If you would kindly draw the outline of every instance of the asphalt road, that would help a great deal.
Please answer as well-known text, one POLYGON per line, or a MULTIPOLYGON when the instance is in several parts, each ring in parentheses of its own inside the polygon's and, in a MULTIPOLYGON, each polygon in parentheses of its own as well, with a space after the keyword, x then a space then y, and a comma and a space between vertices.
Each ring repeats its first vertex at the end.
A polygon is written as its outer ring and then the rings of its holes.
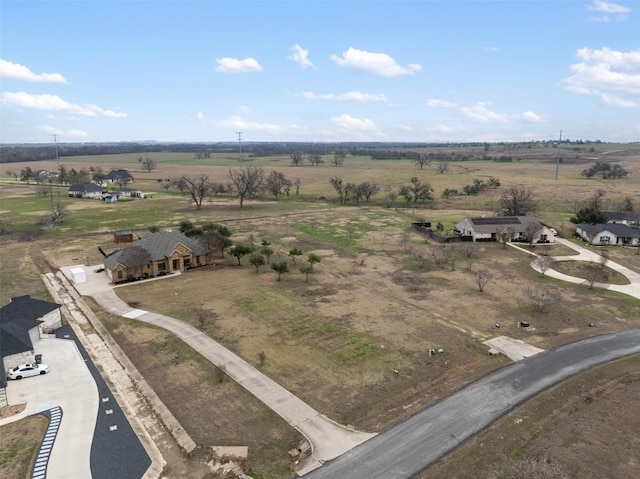
POLYGON ((91 446, 90 464, 92 479, 141 479, 151 464, 151 460, 130 424, 120 406, 108 387, 97 368, 70 326, 66 325, 56 330, 56 336, 61 338, 75 341, 78 348, 87 365, 97 385, 100 401, 98 409, 98 414, 91 446))
POLYGON ((305 479, 334 479, 339 478, 360 479, 399 479, 410 478, 454 448, 463 441, 484 428, 517 405, 557 383, 591 367, 634 353, 640 353, 640 330, 632 330, 592 338, 546 351, 501 369, 470 385, 378 435, 318 469, 306 475, 305 479))

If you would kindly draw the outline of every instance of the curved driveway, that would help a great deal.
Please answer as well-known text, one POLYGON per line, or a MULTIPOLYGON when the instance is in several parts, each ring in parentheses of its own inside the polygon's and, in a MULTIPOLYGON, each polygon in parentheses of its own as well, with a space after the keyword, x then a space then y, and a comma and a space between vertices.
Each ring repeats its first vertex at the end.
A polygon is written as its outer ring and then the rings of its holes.
POLYGON ((592 338, 553 349, 525 359, 513 365, 504 368, 470 385, 371 439, 304 477, 308 479, 405 479, 415 475, 468 438, 486 427, 518 404, 559 382, 589 368, 620 357, 640 352, 640 330, 632 330, 592 338))
MULTIPOLYGON (((626 277, 631 283, 626 285, 621 285, 605 283, 594 283, 594 286, 601 288, 623 293, 631 296, 640 299, 640 274, 611 260, 607 260, 606 266, 616 271, 626 277)), ((566 239, 556 237, 555 241, 559 244, 566 246, 577 252, 577 255, 561 256, 553 256, 554 261, 583 261, 597 263, 601 260, 601 255, 591 251, 566 239)), ((576 284, 580 284, 588 286, 589 282, 585 279, 564 274, 552 269, 548 269, 545 273, 547 276, 576 284)), ((510 246, 535 256, 536 254, 513 244, 509 243, 510 246)), ((533 261, 531 265, 534 270, 541 272, 539 267, 533 261)))
MULTIPOLYGON (((299 472, 304 473, 319 467, 325 461, 331 460, 374 436, 373 434, 353 430, 339 424, 321 414, 280 385, 263 374, 247 362, 215 341, 195 327, 173 318, 142 310, 132 308, 118 297, 104 274, 95 274, 95 268, 84 268, 88 282, 75 285, 80 294, 92 296, 102 309, 113 314, 148 323, 162 328, 173 333, 208 360, 220 368, 231 378, 246 389, 304 435, 312 445, 312 458, 306 462, 299 472)), ((62 268, 63 272, 69 276, 67 268, 62 268)))

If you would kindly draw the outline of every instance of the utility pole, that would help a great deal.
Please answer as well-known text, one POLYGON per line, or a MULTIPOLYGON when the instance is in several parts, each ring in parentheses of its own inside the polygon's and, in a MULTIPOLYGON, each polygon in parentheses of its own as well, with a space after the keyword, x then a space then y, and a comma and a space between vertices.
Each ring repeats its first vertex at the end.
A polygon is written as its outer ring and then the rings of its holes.
POLYGON ((243 132, 239 131, 241 132, 236 132, 238 138, 239 146, 239 155, 240 167, 242 168, 243 157, 242 156, 242 146, 241 148, 242 134, 243 132))
POLYGON ((559 169, 560 157, 560 150, 562 138, 562 130, 560 130, 560 134, 558 148, 557 154, 556 165, 555 180, 558 180, 559 169))
POLYGON ((55 154, 57 166, 59 167, 59 161, 57 143, 57 134, 53 134, 50 136, 53 136, 55 149, 55 154))

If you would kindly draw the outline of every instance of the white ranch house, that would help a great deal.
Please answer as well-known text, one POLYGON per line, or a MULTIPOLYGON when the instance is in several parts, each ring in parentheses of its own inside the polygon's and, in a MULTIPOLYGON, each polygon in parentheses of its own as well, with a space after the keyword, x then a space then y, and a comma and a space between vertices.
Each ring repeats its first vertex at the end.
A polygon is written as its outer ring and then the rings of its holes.
POLYGON ((554 242, 554 236, 549 228, 541 224, 535 217, 525 216, 503 216, 501 217, 483 217, 467 218, 455 225, 455 232, 462 238, 470 238, 474 241, 498 241, 500 233, 507 230, 511 233, 510 241, 527 241, 527 230, 530 225, 536 225, 539 229, 536 234, 533 243, 550 243, 554 242))
POLYGON ((598 245, 603 246, 607 245, 620 246, 638 246, 640 243, 640 228, 630 226, 620 223, 608 223, 606 224, 598 224, 594 225, 588 224, 579 224, 576 228, 576 235, 591 245, 598 245))

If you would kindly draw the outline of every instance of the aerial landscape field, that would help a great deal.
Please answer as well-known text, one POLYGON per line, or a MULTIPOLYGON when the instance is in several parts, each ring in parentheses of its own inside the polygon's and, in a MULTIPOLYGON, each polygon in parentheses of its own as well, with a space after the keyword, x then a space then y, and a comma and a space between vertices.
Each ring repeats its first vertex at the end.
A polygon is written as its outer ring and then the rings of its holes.
MULTIPOLYGON (((113 231, 130 230, 139 236, 149 231, 179 230, 186 222, 197 227, 211 222, 229 228, 233 245, 269 247, 268 264, 252 264, 249 256, 216 255, 211 264, 162 281, 135 282, 115 290, 130 306, 156 312, 191 323, 333 420, 361 431, 380 432, 478 378, 511 362, 504 356, 489 356, 484 341, 501 334, 547 349, 586 337, 638 327, 640 303, 633 297, 599 288, 567 283, 534 271, 529 253, 495 242, 440 243, 410 227, 415 222, 429 222, 451 237, 456 223, 466 218, 499 214, 501 199, 511 187, 527 187, 538 202, 531 214, 566 237, 640 273, 640 257, 635 247, 591 247, 574 237, 575 225, 569 220, 600 190, 602 211, 616 211, 627 200, 639 204, 640 149, 635 145, 563 145, 558 180, 554 179, 558 149, 544 145, 491 144, 489 148, 469 146, 396 148, 401 159, 383 160, 347 153, 339 165, 332 164, 334 155, 322 155, 323 163, 293 166, 290 154, 256 156, 247 147, 241 165, 237 152, 215 153, 205 160, 188 153, 153 153, 64 157, 60 161, 68 171, 127 169, 135 178, 128 186, 144 192, 144 198, 122 199, 116 203, 68 197, 68 185, 52 184, 45 193, 35 184, 19 180, 23 169, 56 171, 56 160, 2 164, 2 243, 1 292, 3 303, 22 293, 50 300, 39 275, 67 265, 101 265, 102 254, 122 247, 113 242, 113 231), (299 180, 299 191, 275 197, 265 192, 248 198, 242 207, 234 193, 208 194, 200 207, 175 187, 162 187, 166 180, 205 175, 211 183, 228 184, 231 173, 252 168, 281 172, 292 182, 299 180), (351 184, 374 183, 378 188, 368 201, 342 203, 331 180, 337 177, 351 184), (594 155, 629 172, 621 179, 585 178, 581 173, 594 163, 594 155), (412 201, 396 194, 415 177, 433 190, 428 198, 412 201), (420 166, 408 152, 470 156, 469 160, 448 160, 444 172, 437 160, 420 166), (446 189, 462 191, 466 184, 498 178, 500 186, 469 194, 441 195, 446 189), (526 301, 531 290, 552 291, 553 301, 544 311, 538 311, 526 301), (37 226, 58 202, 66 214, 51 226, 37 226), (310 254, 320 257, 309 272, 302 271, 310 254), (478 273, 491 274, 483 290, 478 290, 478 273), (154 168, 142 169, 140 156, 154 159, 154 168), (271 266, 285 261, 289 270, 279 275, 271 266), (487 155, 512 157, 508 162, 481 158, 487 155)), ((301 435, 221 372, 166 331, 106 313, 86 298, 106 328, 199 446, 249 445, 245 468, 252 477, 290 477, 287 451, 299 446, 301 435)), ((559 437, 576 424, 560 420, 589 406, 591 420, 581 419, 587 431, 604 416, 621 418, 637 407, 637 356, 588 372, 593 384, 560 404, 549 400, 557 394, 571 395, 576 381, 553 390, 515 410, 480 437, 464 445, 465 456, 440 461, 419 477, 507 477, 512 463, 548 459, 576 477, 603 477, 601 460, 589 452, 596 447, 613 465, 623 456, 612 444, 621 441, 638 442, 633 427, 599 430, 597 443, 585 439, 582 456, 563 453, 563 446, 545 447, 538 433, 527 436, 502 424, 510 418, 524 415, 548 435, 559 437), (489 454, 477 451, 487 440, 499 443, 489 454)), ((556 257, 574 254, 570 248, 557 243, 530 245, 524 241, 519 247, 556 257)), ((616 477, 632 477, 638 470, 638 457, 632 452, 616 477)), ((610 270, 611 281, 624 285, 627 280, 610 270)))

